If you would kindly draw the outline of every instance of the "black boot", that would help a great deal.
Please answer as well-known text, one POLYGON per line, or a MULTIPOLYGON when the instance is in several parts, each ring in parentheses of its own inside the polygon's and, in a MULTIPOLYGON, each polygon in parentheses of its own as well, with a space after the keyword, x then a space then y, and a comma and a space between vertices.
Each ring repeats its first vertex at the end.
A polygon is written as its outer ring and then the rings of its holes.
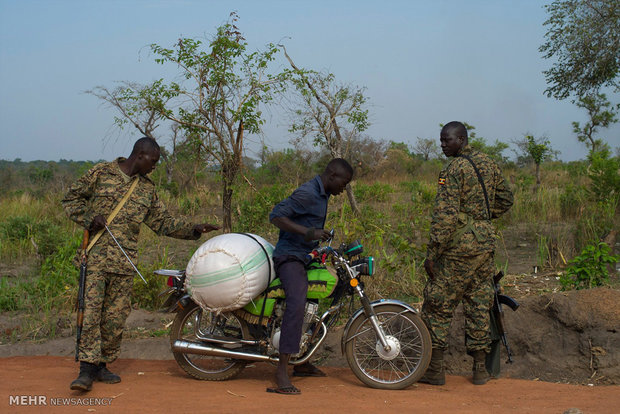
POLYGON ((489 375, 486 368, 486 354, 483 350, 473 351, 472 355, 474 359, 473 368, 473 383, 476 385, 484 385, 489 379, 489 375))
POLYGON ((108 370, 105 363, 101 362, 98 367, 98 373, 97 371, 96 379, 101 382, 112 384, 121 382, 121 379, 119 375, 115 374, 108 370))
POLYGON ((432 353, 431 360, 427 370, 423 377, 418 382, 434 385, 445 385, 445 371, 443 361, 443 350, 435 348, 433 348, 432 353))
POLYGON ((70 389, 74 390, 85 391, 90 391, 92 388, 92 384, 96 376, 99 369, 97 365, 83 361, 80 361, 80 371, 78 377, 70 384, 70 389))

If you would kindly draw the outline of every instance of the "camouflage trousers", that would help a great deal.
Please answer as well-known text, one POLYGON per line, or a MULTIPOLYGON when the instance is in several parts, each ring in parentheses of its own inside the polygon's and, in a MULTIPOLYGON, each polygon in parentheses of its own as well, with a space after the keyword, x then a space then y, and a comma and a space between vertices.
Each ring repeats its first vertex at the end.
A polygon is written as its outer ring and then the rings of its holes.
POLYGON ((88 269, 86 278, 85 295, 85 305, 83 325, 78 354, 78 360, 96 364, 100 362, 110 363, 117 359, 120 353, 121 341, 125 323, 131 309, 131 294, 133 283, 133 276, 88 269))
POLYGON ((421 315, 430 332, 432 341, 432 348, 447 349, 447 338, 454 311, 458 304, 462 301, 465 318, 465 344, 468 353, 478 350, 490 351, 490 320, 489 311, 492 305, 493 291, 491 280, 495 270, 493 252, 467 257, 448 256, 442 255, 435 264, 434 271, 435 277, 428 280, 424 290, 424 301, 421 315))

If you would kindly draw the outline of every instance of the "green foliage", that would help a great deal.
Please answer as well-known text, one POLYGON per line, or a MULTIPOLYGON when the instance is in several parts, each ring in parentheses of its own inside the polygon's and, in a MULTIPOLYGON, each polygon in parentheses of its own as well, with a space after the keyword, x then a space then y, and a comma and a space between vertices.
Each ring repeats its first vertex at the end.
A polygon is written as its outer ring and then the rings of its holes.
POLYGON ((263 151, 263 160, 262 165, 252 172, 253 182, 257 185, 269 185, 276 182, 281 183, 286 183, 296 187, 320 172, 317 164, 318 154, 297 149, 288 148, 280 151, 263 151))
POLYGON ((167 268, 171 267, 167 249, 164 249, 158 256, 157 260, 146 265, 138 264, 138 269, 147 282, 146 285, 139 275, 134 275, 134 284, 132 292, 132 304, 144 309, 153 310, 159 310, 166 298, 159 295, 167 288, 167 278, 163 276, 154 274, 155 270, 167 268))
POLYGON ((261 229, 266 229, 270 226, 269 219, 269 214, 275 205, 289 196, 293 189, 290 186, 282 184, 275 184, 263 187, 246 200, 239 202, 239 213, 235 223, 234 230, 238 232, 248 232, 261 234, 261 229))
POLYGON ((88 169, 92 167, 93 162, 87 161, 73 161, 61 160, 57 162, 51 161, 40 161, 24 162, 18 159, 13 161, 0 160, 0 194, 12 194, 28 192, 32 195, 36 195, 40 196, 47 193, 51 190, 60 190, 65 189, 79 176, 88 169))
POLYGON ((376 182, 369 185, 357 183, 354 188, 354 193, 359 202, 369 202, 373 201, 378 202, 383 202, 388 201, 389 195, 394 192, 393 188, 388 184, 376 182))
POLYGON ((618 220, 620 216, 616 213, 620 202, 620 196, 616 196, 605 200, 594 203, 590 202, 584 205, 580 212, 575 228, 575 246, 578 251, 583 248, 593 240, 599 240, 608 234, 613 229, 618 227, 618 220))
POLYGON ((498 140, 495 140, 494 144, 490 145, 487 144, 485 139, 481 137, 471 137, 468 142, 471 147, 488 155, 493 159, 501 163, 505 163, 507 160, 507 158, 501 154, 510 146, 505 143, 498 140))
POLYGON ((76 297, 78 271, 72 264, 72 259, 75 255, 80 243, 80 236, 63 233, 59 237, 63 242, 51 254, 44 258, 40 268, 40 275, 32 279, 18 281, 15 285, 11 285, 4 277, 2 281, 2 287, 0 295, 0 310, 4 311, 21 310, 26 309, 39 311, 59 308, 64 309, 69 309, 72 303, 71 299, 76 297))
POLYGON ((582 177, 587 176, 588 164, 583 161, 572 161, 565 164, 565 168, 568 173, 570 178, 575 181, 582 177))
POLYGON ((532 135, 526 135, 527 143, 527 151, 533 160, 535 164, 539 165, 553 154, 550 144, 549 140, 546 138, 535 139, 532 135))
POLYGON ((201 206, 201 201, 199 197, 195 195, 191 196, 187 195, 180 198, 179 201, 179 206, 181 214, 191 216, 195 215, 201 206))
POLYGON ((544 72, 548 88, 544 91, 549 97, 553 96, 557 99, 564 99, 571 95, 584 96, 605 86, 614 87, 617 91, 620 87, 618 80, 620 45, 620 3, 615 0, 556 0, 545 6, 549 18, 543 24, 548 28, 545 37, 546 41, 539 49, 545 59, 551 59, 555 62, 551 68, 544 72))
POLYGON ((563 217, 570 218, 579 217, 584 208, 588 197, 587 191, 585 187, 569 183, 563 190, 560 196, 560 204, 561 214, 563 217))
POLYGON ((620 157, 611 157, 609 150, 605 149, 604 150, 590 153, 589 157, 591 164, 588 170, 588 176, 591 180, 591 184, 589 190, 595 201, 602 201, 619 197, 620 195, 620 157))
POLYGON ((415 203, 419 203, 427 205, 434 201, 436 194, 436 187, 427 183, 419 182, 421 181, 404 181, 398 184, 403 190, 411 194, 411 201, 415 203))
POLYGON ((0 223, 0 240, 4 240, 10 243, 16 243, 23 248, 30 243, 36 254, 42 257, 46 257, 55 253, 62 242, 60 227, 47 219, 38 220, 31 216, 26 215, 24 216, 12 216, 0 223))
POLYGON ((595 93, 584 96, 580 96, 576 104, 577 106, 586 110, 589 118, 588 122, 582 127, 579 122, 573 122, 573 131, 577 136, 578 140, 585 143, 590 152, 596 152, 608 149, 604 141, 596 136, 601 128, 606 128, 619 121, 616 117, 616 113, 620 105, 613 107, 607 99, 605 94, 595 93))
POLYGON ((544 235, 538 235, 537 250, 537 265, 541 268, 545 267, 549 259, 550 252, 549 251, 549 238, 544 235))
POLYGON ((579 255, 570 261, 565 274, 560 277, 560 282, 564 290, 569 289, 577 289, 590 288, 606 284, 609 280, 609 275, 607 265, 614 265, 620 258, 620 256, 615 256, 610 253, 610 247, 605 243, 599 242, 587 245, 579 255))

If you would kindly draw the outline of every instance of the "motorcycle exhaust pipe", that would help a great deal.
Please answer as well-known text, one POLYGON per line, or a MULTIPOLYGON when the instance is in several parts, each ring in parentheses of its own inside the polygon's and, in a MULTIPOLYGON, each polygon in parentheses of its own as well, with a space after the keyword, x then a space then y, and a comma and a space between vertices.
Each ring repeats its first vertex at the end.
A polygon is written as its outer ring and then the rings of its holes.
POLYGON ((199 343, 182 340, 176 340, 172 345, 172 351, 188 354, 194 354, 211 356, 235 359, 254 361, 275 362, 280 360, 276 357, 271 357, 266 355, 235 351, 207 345, 203 343, 199 343))

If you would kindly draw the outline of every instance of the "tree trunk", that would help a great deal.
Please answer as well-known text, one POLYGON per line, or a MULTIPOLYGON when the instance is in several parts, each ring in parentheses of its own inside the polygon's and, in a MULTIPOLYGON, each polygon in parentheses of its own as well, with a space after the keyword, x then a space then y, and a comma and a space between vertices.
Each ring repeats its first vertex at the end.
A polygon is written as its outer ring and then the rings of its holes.
POLYGON ((222 193, 223 225, 224 232, 232 232, 232 209, 233 187, 237 175, 241 167, 241 163, 240 154, 232 154, 227 157, 222 164, 222 176, 223 180, 222 193))
POLYGON ((348 184, 346 186, 346 191, 352 211, 357 215, 361 212, 360 211, 356 200, 351 186, 352 185, 348 184))
POLYGON ((538 191, 540 187, 541 183, 540 176, 540 164, 538 163, 536 163, 536 169, 535 173, 536 177, 536 191, 538 191))
POLYGON ((231 217, 232 205, 232 199, 233 191, 231 187, 227 184, 226 179, 223 184, 222 195, 223 221, 223 229, 224 233, 228 233, 232 231, 232 221, 231 217))

